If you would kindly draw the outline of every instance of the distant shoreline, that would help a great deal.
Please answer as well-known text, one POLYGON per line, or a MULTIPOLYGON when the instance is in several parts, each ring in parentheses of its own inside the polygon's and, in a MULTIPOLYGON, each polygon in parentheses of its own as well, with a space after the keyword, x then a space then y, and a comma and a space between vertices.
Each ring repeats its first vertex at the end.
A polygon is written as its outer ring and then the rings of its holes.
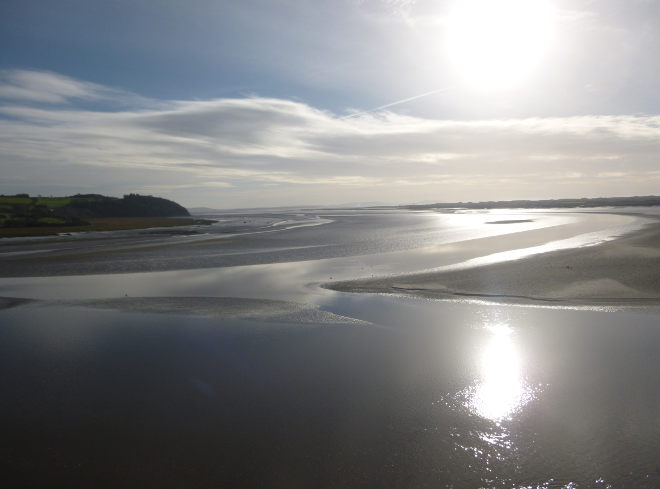
POLYGON ((413 210, 454 209, 548 209, 556 208, 573 209, 600 207, 643 207, 660 206, 660 196, 648 196, 616 197, 582 198, 531 200, 489 201, 471 202, 420 204, 403 205, 398 207, 413 210))
POLYGON ((324 288, 345 292, 402 294, 419 297, 443 299, 480 299, 498 302, 595 305, 660 305, 660 219, 642 229, 599 245, 555 251, 531 256, 526 258, 458 270, 419 273, 322 284, 324 288))

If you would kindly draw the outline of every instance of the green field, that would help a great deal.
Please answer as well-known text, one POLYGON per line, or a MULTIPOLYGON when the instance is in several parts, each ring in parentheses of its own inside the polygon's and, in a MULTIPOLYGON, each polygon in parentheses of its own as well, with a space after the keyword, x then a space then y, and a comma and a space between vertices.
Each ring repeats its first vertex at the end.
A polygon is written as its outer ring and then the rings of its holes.
MULTIPOLYGON (((1 195, 0 198, 0 227, 32 227, 51 226, 74 225, 73 221, 57 215, 55 210, 63 207, 71 203, 74 199, 70 197, 31 197, 22 195, 8 196, 1 195)), ((83 224, 78 221, 77 225, 83 224)))
POLYGON ((12 206, 16 204, 32 206, 38 206, 42 205, 51 208, 58 208, 70 204, 74 199, 71 197, 30 197, 8 196, 0 195, 0 207, 8 205, 12 206))
POLYGON ((37 197, 35 205, 44 205, 50 208, 57 208, 62 207, 69 204, 74 200, 70 197, 37 197))
POLYGON ((32 198, 28 197, 5 196, 0 196, 0 205, 5 204, 31 204, 33 200, 32 198))
MULTIPOLYGON (((25 234, 24 228, 35 228, 70 227, 92 230, 93 225, 90 221, 94 218, 140 218, 189 217, 188 211, 177 203, 158 197, 129 194, 121 198, 92 194, 79 194, 63 197, 34 197, 27 194, 18 194, 14 195, 0 195, 0 228, 3 236, 25 234)), ((29 231, 28 235, 54 234, 54 229, 29 231)))

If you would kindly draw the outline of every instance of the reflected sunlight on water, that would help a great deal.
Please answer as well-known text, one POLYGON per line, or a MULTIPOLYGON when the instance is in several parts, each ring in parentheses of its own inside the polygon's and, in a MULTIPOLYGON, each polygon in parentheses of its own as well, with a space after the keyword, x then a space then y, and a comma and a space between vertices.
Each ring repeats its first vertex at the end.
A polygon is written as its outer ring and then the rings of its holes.
POLYGON ((516 346, 512 339, 512 330, 506 324, 494 324, 487 327, 492 336, 482 351, 479 364, 480 376, 480 382, 475 386, 470 388, 467 394, 466 408, 482 417, 496 422, 509 418, 533 397, 533 391, 523 380, 520 355, 516 346))

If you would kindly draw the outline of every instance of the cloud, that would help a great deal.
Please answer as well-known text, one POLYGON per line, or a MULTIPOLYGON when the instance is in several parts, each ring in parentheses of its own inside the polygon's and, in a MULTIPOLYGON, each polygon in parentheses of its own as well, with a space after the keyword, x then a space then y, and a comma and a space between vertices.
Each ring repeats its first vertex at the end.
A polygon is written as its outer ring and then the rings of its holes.
POLYGON ((314 198, 330 203, 352 200, 362 192, 380 200, 405 202, 415 200, 463 200, 550 197, 566 192, 567 184, 576 195, 639 194, 659 183, 656 155, 660 153, 660 117, 631 115, 460 121, 418 118, 385 111, 348 118, 295 101, 264 97, 234 98, 190 101, 152 101, 133 108, 118 106, 110 111, 91 110, 70 104, 77 99, 107 96, 113 90, 58 75, 23 71, 6 85, 16 89, 12 102, 0 107, 0 171, 14 178, 1 184, 0 191, 30 191, 26 184, 86 186, 114 189, 117 194, 137 188, 174 196, 197 206, 224 192, 243 206, 243 200, 270 199, 255 206, 314 198), (66 106, 51 103, 69 101, 66 106))
POLYGON ((89 82, 81 81, 54 72, 14 69, 0 70, 0 99, 4 99, 59 104, 77 100, 111 100, 116 102, 123 101, 135 103, 142 98, 120 90, 89 82))

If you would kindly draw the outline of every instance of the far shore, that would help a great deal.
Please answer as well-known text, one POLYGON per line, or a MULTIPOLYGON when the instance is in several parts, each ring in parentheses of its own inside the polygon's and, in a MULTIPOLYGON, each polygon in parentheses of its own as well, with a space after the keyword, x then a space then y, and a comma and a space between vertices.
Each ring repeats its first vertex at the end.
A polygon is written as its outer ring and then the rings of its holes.
POLYGON ((523 259, 463 269, 371 278, 362 280, 327 283, 322 286, 332 290, 349 292, 402 294, 423 297, 452 299, 467 298, 491 300, 499 302, 526 302, 596 304, 660 304, 660 220, 634 233, 594 246, 564 250, 535 255, 523 259))
POLYGON ((182 217, 119 217, 115 218, 86 218, 90 225, 80 226, 48 226, 4 228, 0 226, 0 238, 7 237, 21 237, 54 236, 69 233, 80 233, 96 231, 114 231, 169 227, 173 227, 197 225, 209 225, 216 221, 211 220, 182 217))

